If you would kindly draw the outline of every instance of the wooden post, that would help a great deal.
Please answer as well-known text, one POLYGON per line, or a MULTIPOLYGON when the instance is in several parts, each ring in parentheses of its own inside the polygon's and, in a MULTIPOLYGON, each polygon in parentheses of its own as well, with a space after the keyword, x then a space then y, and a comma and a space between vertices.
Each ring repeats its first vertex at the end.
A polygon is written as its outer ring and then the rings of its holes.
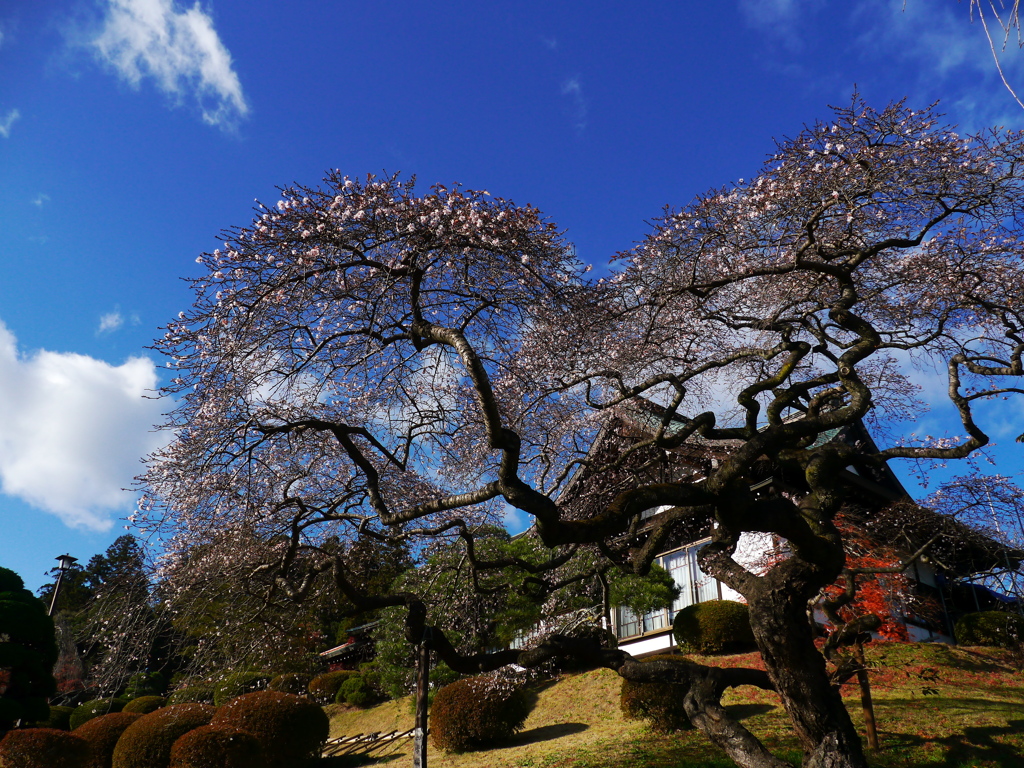
POLYGON ((413 768, 427 768, 428 701, 429 677, 429 627, 425 632, 417 651, 417 674, 413 764, 413 768))
POLYGON ((869 748, 873 750, 879 750, 879 743, 869 679, 866 667, 866 662, 862 643, 857 642, 854 646, 855 657, 859 665, 857 676, 860 689, 862 706, 865 724, 865 731, 869 748))

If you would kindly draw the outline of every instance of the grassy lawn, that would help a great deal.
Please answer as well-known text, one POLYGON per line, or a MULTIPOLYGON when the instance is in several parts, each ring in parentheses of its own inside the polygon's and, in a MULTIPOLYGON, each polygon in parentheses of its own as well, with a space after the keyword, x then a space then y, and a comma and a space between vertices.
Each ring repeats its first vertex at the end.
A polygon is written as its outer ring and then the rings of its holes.
MULTIPOLYGON (((882 748, 870 756, 871 765, 881 768, 1021 768, 1024 764, 1024 673, 1007 653, 991 649, 957 648, 932 644, 885 644, 869 649, 873 693, 882 748)), ((624 720, 618 708, 619 677, 608 669, 567 676, 536 691, 537 702, 521 733, 508 744, 484 752, 450 755, 430 749, 429 765, 447 768, 567 768, 571 766, 613 768, 725 768, 733 764, 696 730, 663 736, 649 731, 642 723, 624 720)), ((773 694, 746 688, 729 692, 724 700, 732 713, 738 717, 778 755, 799 765, 800 752, 789 732, 788 722, 773 694)), ((364 710, 347 711, 330 707, 333 736, 412 728, 411 702, 403 700, 364 710)), ((402 743, 371 756, 338 762, 338 766, 378 764, 402 768, 411 765, 411 743, 402 743)), ((700 659, 706 663, 758 667, 756 653, 737 656, 700 659)), ((861 728, 862 720, 858 689, 850 685, 844 691, 854 721, 861 728)))

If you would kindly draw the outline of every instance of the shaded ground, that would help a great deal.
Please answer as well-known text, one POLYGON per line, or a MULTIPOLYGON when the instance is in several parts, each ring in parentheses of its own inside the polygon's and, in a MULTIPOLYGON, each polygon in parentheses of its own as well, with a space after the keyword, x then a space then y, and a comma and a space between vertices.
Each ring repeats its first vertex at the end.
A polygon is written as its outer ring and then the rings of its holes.
MULTIPOLYGON (((870 759, 877 768, 1024 768, 1024 675, 1013 658, 1003 652, 977 648, 954 648, 931 644, 886 644, 868 650, 877 717, 883 748, 870 759)), ((617 705, 621 678, 607 669, 567 676, 537 692, 537 703, 520 734, 507 744, 484 752, 450 755, 430 750, 428 758, 430 768, 635 768, 725 768, 733 764, 694 730, 670 735, 653 734, 641 723, 624 720, 617 705)), ((788 722, 772 694, 746 688, 730 692, 724 700, 731 710, 778 755, 798 764, 800 753, 789 732, 788 722)), ((404 700, 361 711, 332 710, 332 736, 412 728, 411 702, 404 700)), ((411 743, 404 743, 373 759, 361 758, 337 765, 377 764, 403 768, 411 765, 411 743)), ((723 665, 758 666, 755 653, 700 660, 723 665)), ((853 718, 860 728, 862 718, 856 689, 844 691, 853 718)))

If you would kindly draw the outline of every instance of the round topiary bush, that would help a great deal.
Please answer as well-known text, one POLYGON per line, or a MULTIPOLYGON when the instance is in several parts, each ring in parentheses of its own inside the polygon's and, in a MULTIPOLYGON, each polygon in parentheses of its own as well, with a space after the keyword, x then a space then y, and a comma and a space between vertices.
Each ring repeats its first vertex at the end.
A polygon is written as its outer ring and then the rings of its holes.
POLYGON ((173 691, 168 698, 168 704, 174 705, 188 703, 214 704, 214 687, 210 685, 196 684, 173 691))
POLYGON ((345 680, 360 675, 356 670, 335 670, 315 677, 308 685, 308 690, 316 702, 324 705, 335 701, 337 694, 345 680))
POLYGON ((214 707, 202 704, 190 703, 169 706, 142 716, 125 730, 115 747, 111 764, 112 768, 169 768, 171 747, 177 739, 193 729, 209 724, 216 711, 214 707))
POLYGON ((360 707, 366 706, 372 701, 373 693, 365 678, 360 675, 350 677, 344 681, 336 696, 335 703, 344 704, 360 707))
POLYGON ((245 694, 265 689, 273 676, 269 673, 258 671, 245 671, 228 674, 221 678, 214 686, 214 703, 217 707, 221 707, 236 697, 245 694))
MULTIPOLYGON (((652 730, 662 733, 669 733, 690 728, 691 724, 683 706, 683 698, 687 690, 686 686, 672 683, 645 683, 623 679, 620 692, 620 708, 626 718, 633 720, 645 720, 652 730)), ((679 663, 683 661, 680 657, 665 654, 649 657, 644 663, 656 661, 672 663, 679 663)))
POLYGON ((291 768, 319 755, 323 742, 328 738, 329 724, 327 716, 319 705, 308 699, 280 692, 262 691, 237 697, 219 710, 211 722, 214 726, 239 728, 253 735, 262 748, 267 768, 291 768))
POLYGON ((48 728, 31 728, 9 731, 0 742, 0 765, 4 768, 86 768, 89 757, 89 746, 86 741, 66 731, 48 728))
POLYGON ((143 696, 132 700, 126 704, 122 710, 124 712, 143 714, 147 714, 168 704, 167 698, 160 696, 143 696))
POLYGON ((716 653, 750 646, 755 642, 750 624, 748 607, 742 603, 724 600, 713 600, 688 606, 677 613, 673 622, 673 634, 680 648, 686 652, 716 653))
POLYGON ((268 685, 268 690, 303 696, 307 695, 309 691, 309 685, 313 676, 302 673, 286 673, 273 678, 268 685))
POLYGON ((113 753, 117 742, 125 730, 133 723, 143 716, 138 713, 130 713, 122 711, 105 715, 91 719, 75 731, 75 735, 85 740, 90 746, 91 756, 86 768, 111 768, 113 753))
POLYGON ((71 730, 74 730, 90 720, 99 716, 122 711, 128 702, 125 698, 115 698, 106 699, 96 699, 85 702, 79 706, 71 713, 69 721, 71 730))
POLYGON ((984 611, 965 615, 956 622, 954 629, 957 641, 960 645, 969 645, 992 646, 1004 648, 1015 647, 1024 641, 1024 617, 1017 614, 1006 613, 999 611, 984 611))
POLYGON ((434 698, 430 714, 430 737, 434 747, 450 752, 464 752, 505 741, 520 730, 531 708, 524 689, 491 674, 458 680, 441 688, 434 698))
POLYGON ((46 728, 52 728, 65 731, 70 730, 70 717, 75 708, 70 706, 50 705, 49 710, 49 716, 46 720, 35 723, 35 727, 46 728))
POLYGON ((253 735, 240 729, 213 725, 207 725, 194 729, 177 740, 171 750, 170 768, 263 768, 265 763, 259 743, 253 735))

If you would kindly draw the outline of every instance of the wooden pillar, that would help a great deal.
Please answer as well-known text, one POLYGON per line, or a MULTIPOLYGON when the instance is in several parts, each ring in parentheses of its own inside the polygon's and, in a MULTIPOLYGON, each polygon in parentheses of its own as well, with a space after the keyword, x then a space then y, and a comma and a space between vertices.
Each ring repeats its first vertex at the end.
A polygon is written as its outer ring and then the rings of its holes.
POLYGON ((417 674, 413 764, 413 768, 427 768, 428 703, 429 675, 429 627, 425 632, 417 651, 417 674))

